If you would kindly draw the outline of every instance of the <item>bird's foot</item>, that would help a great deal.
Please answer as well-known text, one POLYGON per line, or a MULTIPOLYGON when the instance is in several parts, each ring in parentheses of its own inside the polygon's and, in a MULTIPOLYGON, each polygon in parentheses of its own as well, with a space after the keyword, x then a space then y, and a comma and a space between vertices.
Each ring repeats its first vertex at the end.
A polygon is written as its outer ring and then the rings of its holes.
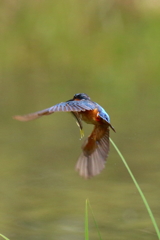
POLYGON ((81 128, 80 131, 80 141, 84 136, 84 132, 81 128))

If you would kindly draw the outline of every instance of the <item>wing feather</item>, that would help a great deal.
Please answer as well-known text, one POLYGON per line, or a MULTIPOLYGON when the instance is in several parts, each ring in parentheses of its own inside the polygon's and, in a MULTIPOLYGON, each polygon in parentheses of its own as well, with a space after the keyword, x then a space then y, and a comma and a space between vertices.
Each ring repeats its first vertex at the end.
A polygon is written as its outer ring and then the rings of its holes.
POLYGON ((89 143, 93 144, 93 151, 91 151, 91 145, 89 145, 88 140, 89 142, 91 138, 93 142, 94 133, 95 134, 97 135, 99 133, 96 133, 97 129, 95 128, 83 147, 83 151, 78 160, 76 166, 76 171, 79 171, 80 176, 84 177, 85 178, 90 178, 96 175, 97 175, 104 169, 106 160, 108 156, 109 150, 109 128, 105 129, 105 130, 104 134, 100 133, 101 137, 97 136, 97 139, 95 139, 96 144, 96 148, 95 149, 95 144, 91 142, 89 143), (90 146, 90 150, 89 148, 87 152, 87 150, 86 146, 90 146))
POLYGON ((55 112, 77 112, 89 110, 95 109, 93 108, 95 107, 91 104, 90 104, 88 100, 83 100, 79 101, 73 101, 63 102, 55 105, 49 108, 45 109, 44 110, 29 114, 21 116, 21 115, 14 116, 13 118, 20 121, 28 121, 33 120, 45 115, 49 115, 55 112))

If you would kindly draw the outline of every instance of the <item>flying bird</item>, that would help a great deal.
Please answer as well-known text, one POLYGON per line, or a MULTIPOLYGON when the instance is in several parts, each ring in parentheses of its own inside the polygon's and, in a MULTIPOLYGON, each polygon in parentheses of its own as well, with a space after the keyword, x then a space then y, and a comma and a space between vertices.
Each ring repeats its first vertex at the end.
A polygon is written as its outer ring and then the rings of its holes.
POLYGON ((109 152, 109 134, 110 128, 115 132, 114 127, 110 123, 110 117, 102 107, 97 103, 92 101, 88 95, 83 93, 79 93, 74 95, 72 99, 65 102, 62 102, 44 110, 22 116, 18 115, 13 117, 15 119, 21 121, 28 121, 36 119, 42 116, 49 115, 55 112, 71 112, 75 118, 78 125, 80 129, 81 139, 84 135, 83 130, 82 120, 88 124, 93 124, 94 128, 90 136, 87 138, 82 146, 82 152, 78 160, 76 165, 76 169, 82 177, 86 178, 90 178, 100 173, 104 169, 106 160, 108 156, 109 152))

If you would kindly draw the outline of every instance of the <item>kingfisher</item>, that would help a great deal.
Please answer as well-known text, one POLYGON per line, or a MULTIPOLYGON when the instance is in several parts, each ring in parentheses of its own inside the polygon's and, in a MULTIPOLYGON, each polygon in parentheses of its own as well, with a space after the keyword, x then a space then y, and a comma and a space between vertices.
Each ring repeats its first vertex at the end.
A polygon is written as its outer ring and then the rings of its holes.
POLYGON ((88 95, 84 93, 76 93, 73 98, 65 102, 62 102, 55 105, 46 109, 40 111, 25 115, 19 115, 12 117, 15 119, 21 121, 28 121, 36 119, 42 116, 50 115, 55 112, 70 112, 75 118, 80 131, 81 139, 84 135, 83 130, 82 120, 88 124, 93 124, 94 128, 91 134, 84 142, 82 146, 82 152, 78 160, 75 168, 83 178, 87 179, 99 174, 105 167, 105 163, 109 153, 109 136, 110 128, 115 132, 115 128, 111 125, 109 116, 103 108, 97 103, 92 101, 88 95))

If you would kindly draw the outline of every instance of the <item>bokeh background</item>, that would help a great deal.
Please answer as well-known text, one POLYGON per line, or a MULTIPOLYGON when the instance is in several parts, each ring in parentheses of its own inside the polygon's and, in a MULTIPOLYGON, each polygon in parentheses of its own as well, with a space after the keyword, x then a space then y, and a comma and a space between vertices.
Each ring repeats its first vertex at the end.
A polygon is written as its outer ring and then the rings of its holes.
MULTIPOLYGON (((118 133, 111 132, 111 137, 122 152, 145 195, 160 227, 160 159, 160 22, 160 6, 159 1, 95 0, 46 0, 10 1, 0 1, 0 94, 1 98, 0 152, 0 233, 5 235, 11 240, 48 240, 55 239, 61 240, 84 239, 84 214, 85 200, 89 197, 103 239, 131 239, 157 239, 156 234, 144 205, 126 169, 112 146, 105 170, 99 176, 87 181, 81 178, 74 170, 77 159, 81 152, 81 144, 79 131, 72 116, 67 113, 59 113, 30 122, 24 123, 13 120, 12 115, 23 114, 40 110, 69 99, 76 93, 85 92, 95 101, 102 105, 110 115, 112 124, 118 133)), ((90 239, 98 239, 93 220, 90 216, 90 239)), ((92 126, 84 124, 85 138, 91 132, 92 126)))

